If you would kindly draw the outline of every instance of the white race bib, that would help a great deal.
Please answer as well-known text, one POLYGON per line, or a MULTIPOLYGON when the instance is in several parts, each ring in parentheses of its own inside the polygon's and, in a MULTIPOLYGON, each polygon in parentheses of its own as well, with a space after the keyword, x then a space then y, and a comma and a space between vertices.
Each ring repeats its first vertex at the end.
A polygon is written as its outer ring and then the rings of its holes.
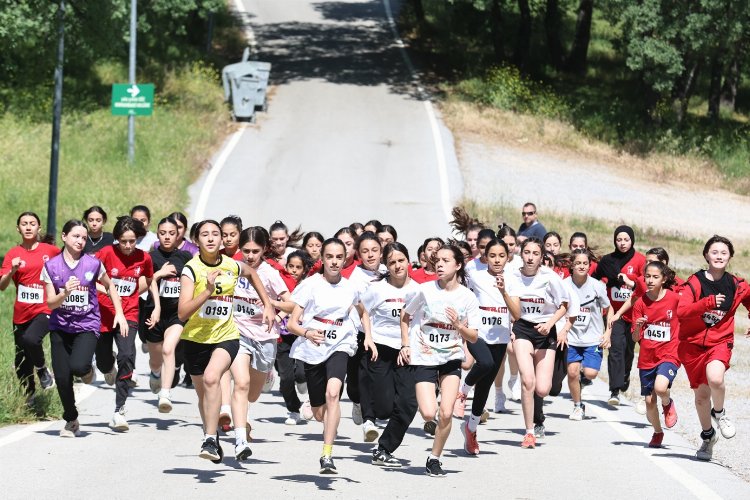
POLYGON ((577 314, 574 326, 580 328, 586 329, 590 323, 591 317, 591 312, 586 307, 586 310, 581 309, 577 314))
POLYGON ((180 283, 179 278, 165 278, 160 281, 159 293, 160 297, 169 298, 178 298, 180 294, 180 283))
POLYGON ((63 300, 62 306, 67 308, 80 307, 84 307, 84 308, 89 306, 89 295, 88 290, 74 290, 63 300))
POLYGON ((612 287, 610 295, 611 300, 617 302, 624 302, 630 299, 632 295, 633 291, 628 288, 622 288, 612 287))
POLYGON ((40 304, 44 302, 44 293, 43 288, 39 287, 23 285, 19 283, 17 289, 17 298, 18 302, 28 304, 40 304))
POLYGON ((206 319, 224 320, 230 317, 232 310, 232 304, 229 300, 213 299, 209 299, 202 306, 199 313, 199 317, 206 319))
POLYGON ((120 297, 127 297, 131 296, 135 293, 137 286, 137 281, 135 281, 128 279, 113 278, 112 281, 115 286, 120 297))
POLYGON ((258 322, 262 322, 262 314, 263 310, 262 306, 240 297, 235 296, 233 301, 234 315, 239 318, 248 318, 258 322))
POLYGON ((318 330, 323 333, 325 338, 324 341, 327 344, 334 344, 338 341, 339 331, 343 325, 344 319, 329 319, 315 316, 309 328, 312 329, 318 330))
POLYGON ((702 318, 704 322, 707 326, 711 327, 715 325, 725 317, 727 311, 717 310, 711 310, 703 313, 702 318))
POLYGON ((657 342, 669 342, 671 338, 671 328, 668 326, 653 325, 651 323, 646 329, 643 334, 643 338, 649 340, 657 342))
POLYGON ((423 341, 430 346, 439 349, 447 349, 456 345, 458 341, 456 337, 457 333, 451 324, 436 322, 429 322, 423 325, 422 330, 423 341))
POLYGON ((504 325, 503 318, 508 312, 507 307, 497 307, 479 306, 482 316, 481 318, 482 326, 490 328, 504 325))

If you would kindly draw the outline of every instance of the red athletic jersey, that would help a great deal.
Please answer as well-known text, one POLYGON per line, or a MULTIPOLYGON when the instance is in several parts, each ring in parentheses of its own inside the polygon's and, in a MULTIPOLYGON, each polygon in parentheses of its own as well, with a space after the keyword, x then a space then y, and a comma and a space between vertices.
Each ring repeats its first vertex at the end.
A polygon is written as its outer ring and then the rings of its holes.
POLYGON ((358 259, 354 259, 352 263, 348 266, 342 269, 341 275, 345 278, 349 279, 349 278, 356 267, 360 265, 362 263, 358 259))
POLYGON ((590 266, 589 273, 588 271, 589 276, 593 276, 593 275, 596 270, 598 266, 598 263, 594 261, 592 261, 590 262, 590 266))
MULTIPOLYGON (((616 284, 614 286, 606 282, 606 277, 603 281, 607 284, 607 292, 614 311, 617 312, 625 302, 629 300, 632 293, 632 289, 623 285, 620 289, 616 284)), ((630 280, 635 281, 637 277, 642 276, 645 265, 645 256, 636 251, 634 255, 621 269, 621 273, 625 274, 630 280)), ((622 319, 628 322, 632 322, 633 308, 622 315, 622 319)))
MULTIPOLYGON (((633 295, 638 298, 644 296, 647 292, 647 287, 643 276, 636 277, 635 284, 633 295)), ((676 276, 675 279, 675 283, 670 289, 676 293, 681 294, 685 281, 680 278, 676 276)))
POLYGON ((561 277, 560 278, 564 280, 566 278, 570 276, 570 272, 569 268, 565 267, 561 267, 555 266, 553 269, 557 275, 561 277))
POLYGON ((11 272, 13 259, 17 257, 21 258, 21 265, 12 277, 16 288, 16 297, 14 305, 13 324, 23 324, 30 321, 39 314, 51 314, 47 304, 47 298, 44 284, 41 280, 41 274, 44 263, 61 252, 60 248, 44 243, 38 243, 36 247, 30 251, 19 245, 10 249, 4 258, 0 272, 1 277, 11 272))
POLYGON ((638 300, 633 308, 633 321, 645 316, 648 320, 641 326, 640 341, 640 349, 638 363, 638 369, 648 369, 653 368, 664 362, 671 362, 680 367, 680 362, 678 354, 680 323, 678 316, 678 311, 680 295, 668 289, 661 300, 653 301, 646 294, 638 300))
POLYGON ((438 280, 438 275, 435 273, 429 274, 425 272, 425 267, 414 270, 409 274, 411 278, 418 283, 423 283, 438 280))
MULTIPOLYGON (((102 263, 108 275, 115 285, 120 296, 124 315, 127 321, 138 322, 138 281, 141 276, 148 278, 153 278, 153 265, 151 255, 137 248, 130 255, 126 256, 114 245, 108 245, 98 252, 96 256, 102 263)), ((98 297, 100 308, 102 323, 101 331, 111 331, 115 312, 113 303, 107 295, 99 293, 98 297)))

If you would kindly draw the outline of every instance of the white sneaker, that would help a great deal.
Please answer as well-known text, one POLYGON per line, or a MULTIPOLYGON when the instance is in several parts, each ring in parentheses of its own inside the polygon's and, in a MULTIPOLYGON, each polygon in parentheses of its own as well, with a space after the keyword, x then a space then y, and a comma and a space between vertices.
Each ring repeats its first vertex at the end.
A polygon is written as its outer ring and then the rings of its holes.
POLYGON ((608 399, 608 404, 611 406, 619 406, 621 403, 621 399, 620 392, 618 391, 612 391, 610 396, 608 399))
POLYGON ((158 411, 161 413, 170 413, 173 408, 171 401, 171 395, 169 391, 162 390, 159 394, 158 403, 158 411))
POLYGON ((247 442, 242 442, 235 445, 235 457, 237 461, 243 461, 252 456, 252 452, 247 442))
POLYGON ((733 438, 736 434, 736 429, 734 424, 726 414, 726 410, 723 410, 721 414, 715 414, 712 409, 711 413, 712 419, 715 424, 718 428, 725 439, 729 439, 733 438))
POLYGON ((156 375, 152 372, 150 372, 149 377, 149 385, 150 389, 153 394, 158 394, 161 389, 161 377, 156 375))
POLYGON ((710 461, 712 457, 712 453, 714 444, 718 441, 718 432, 714 431, 713 436, 709 439, 704 439, 700 448, 696 453, 696 459, 704 461, 710 461))
POLYGON ((520 401, 521 400, 522 386, 520 379, 517 378, 511 390, 511 398, 516 401, 520 401))
POLYGON ((490 418, 490 414, 488 410, 486 409, 484 409, 482 414, 480 417, 480 424, 486 423, 489 419, 490 418))
POLYGON ((123 406, 119 411, 115 412, 109 425, 114 431, 120 432, 124 432, 129 430, 129 425, 127 421, 124 416, 126 412, 123 406))
POLYGON ((300 414, 300 413, 293 412, 289 412, 288 416, 285 421, 284 423, 287 425, 296 425, 301 423, 302 422, 302 418, 300 414))
POLYGON ((273 369, 266 374, 266 379, 262 389, 263 394, 264 393, 270 393, 273 387, 275 380, 275 374, 273 370, 273 369))
POLYGON ((77 419, 73 421, 66 422, 64 428, 60 430, 59 437, 71 438, 80 436, 79 423, 77 419))
POLYGON ((362 424, 362 429, 365 442, 373 442, 377 440, 379 436, 379 431, 377 427, 376 427, 374 423, 368 420, 362 424))
POLYGON ((498 392, 496 391, 495 395, 495 399, 494 412, 499 413, 506 411, 505 403, 507 398, 504 392, 498 392))
POLYGON ((643 415, 645 415, 647 410, 646 404, 645 397, 641 397, 637 403, 636 402, 635 410, 638 414, 643 415))
POLYGON ((574 407, 573 411, 569 417, 570 420, 577 421, 582 421, 585 417, 585 409, 582 404, 574 407))
POLYGON ((315 417, 314 416, 311 405, 309 401, 306 401, 302 404, 301 409, 301 414, 307 421, 311 420, 315 417))
POLYGON ((358 403, 354 403, 352 409, 352 419, 354 424, 357 425, 362 425, 363 423, 363 418, 361 410, 361 405, 358 403))
POLYGON ((307 394, 308 390, 306 381, 301 383, 296 383, 296 388, 299 394, 307 394))

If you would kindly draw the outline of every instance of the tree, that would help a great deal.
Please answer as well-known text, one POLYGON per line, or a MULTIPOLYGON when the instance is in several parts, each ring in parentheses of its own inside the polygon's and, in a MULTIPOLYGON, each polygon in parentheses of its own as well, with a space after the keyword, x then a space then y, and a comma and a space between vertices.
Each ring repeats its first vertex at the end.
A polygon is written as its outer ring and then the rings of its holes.
POLYGON ((569 55, 565 63, 565 70, 574 73, 581 74, 585 74, 588 60, 587 57, 591 34, 591 29, 593 13, 593 0, 580 0, 577 11, 576 29, 569 55))

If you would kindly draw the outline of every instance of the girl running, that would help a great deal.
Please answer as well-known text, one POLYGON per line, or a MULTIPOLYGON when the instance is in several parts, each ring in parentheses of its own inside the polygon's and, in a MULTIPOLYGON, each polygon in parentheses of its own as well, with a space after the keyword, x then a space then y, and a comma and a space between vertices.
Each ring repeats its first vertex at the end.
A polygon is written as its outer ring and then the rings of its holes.
MULTIPOLYGON (((497 237, 505 243, 508 248, 508 260, 506 266, 509 271, 521 266, 518 260, 513 261, 518 252, 516 233, 512 227, 502 222, 498 227, 497 237)), ((507 385, 509 392, 511 398, 520 402, 521 394, 521 388, 518 379, 518 366, 513 349, 513 342, 507 344, 506 356, 510 373, 507 385)), ((498 413, 506 411, 505 405, 507 397, 504 393, 502 383, 505 371, 505 364, 504 361, 501 365, 495 380, 495 402, 494 411, 498 413)))
POLYGON ((310 401, 315 419, 324 423, 323 439, 324 443, 320 463, 320 474, 333 474, 337 473, 332 457, 332 450, 340 419, 340 394, 346 375, 348 359, 355 354, 357 348, 356 329, 349 316, 352 308, 356 308, 365 332, 365 347, 371 354, 373 360, 377 359, 377 351, 371 337, 369 316, 361 303, 357 288, 340 274, 348 254, 344 244, 340 239, 332 238, 325 241, 322 249, 323 273, 312 276, 297 287, 291 297, 295 306, 287 326, 290 332, 298 336, 292 348, 291 357, 304 363, 310 401))
POLYGON ((585 419, 585 406, 582 401, 580 380, 582 376, 591 381, 597 377, 603 358, 603 350, 610 347, 610 330, 605 328, 604 317, 610 305, 604 284, 588 275, 591 263, 589 252, 585 249, 576 249, 572 251, 571 275, 563 281, 570 291, 572 298, 575 293, 579 306, 575 319, 568 335, 567 373, 569 388, 574 407, 569 419, 579 421, 585 419))
MULTIPOLYGON (((272 305, 256 272, 251 268, 220 253, 221 237, 221 227, 217 221, 205 220, 198 224, 199 255, 186 264, 181 275, 181 286, 178 307, 178 319, 186 322, 181 337, 185 345, 186 370, 191 375, 199 401, 199 408, 203 424, 204 438, 199 456, 219 463, 224 455, 219 442, 217 430, 221 399, 220 381, 222 374, 228 370, 239 350, 239 331, 234 323, 232 302, 239 277, 247 278, 255 289, 263 305, 263 322, 270 329, 274 319, 272 305)), ((249 446, 235 447, 237 459, 246 459, 251 453, 249 446)))
POLYGON ((312 231, 305 234, 305 235, 302 241, 302 246, 314 263, 320 262, 322 245, 324 241, 324 237, 320 233, 312 231))
POLYGON ((148 207, 144 205, 136 205, 130 209, 130 217, 134 218, 142 223, 147 232, 145 236, 137 239, 135 247, 148 253, 152 250, 153 246, 158 240, 157 234, 149 230, 151 219, 151 213, 148 207))
POLYGON ((73 376, 81 376, 83 383, 92 383, 95 373, 92 362, 101 326, 101 320, 96 283, 101 283, 108 292, 115 311, 113 326, 117 328, 122 336, 127 336, 129 327, 123 313, 117 289, 114 282, 110 280, 101 262, 94 257, 82 252, 89 237, 84 222, 77 220, 69 220, 63 226, 61 235, 64 245, 62 253, 48 260, 44 265, 41 276, 46 288, 47 304, 52 311, 49 320, 52 365, 59 396, 63 406, 63 417, 66 423, 60 433, 60 437, 78 437, 80 428, 73 387, 73 376))
POLYGON ((392 226, 387 224, 382 226, 381 230, 377 234, 380 241, 382 247, 384 248, 387 244, 396 242, 398 239, 398 235, 396 229, 392 226))
POLYGON ((466 274, 469 278, 473 272, 482 272, 487 270, 488 266, 485 254, 485 250, 486 246, 491 240, 496 238, 495 233, 490 229, 483 229, 478 232, 475 244, 480 253, 478 257, 474 258, 470 262, 466 264, 466 274))
POLYGON ((110 298, 106 289, 100 291, 98 298, 101 315, 101 328, 96 347, 96 365, 105 376, 105 382, 109 385, 115 385, 116 396, 114 413, 109 425, 114 431, 123 432, 130 430, 125 415, 125 405, 129 391, 129 382, 133 377, 135 366, 135 340, 137 336, 139 310, 138 295, 150 286, 153 274, 153 267, 150 255, 135 247, 137 238, 145 236, 146 231, 142 223, 130 217, 119 217, 112 232, 117 243, 103 248, 96 255, 116 288, 121 305, 120 313, 124 315, 128 328, 120 336, 112 325, 118 310, 110 298), (114 342, 118 348, 116 361, 112 348, 114 342))
MULTIPOLYGON (((180 212, 173 212, 167 217, 174 219, 177 223, 178 233, 178 237, 176 245, 176 249, 187 251, 194 256, 198 255, 199 249, 197 245, 187 239, 186 238, 186 233, 188 226, 188 221, 185 215, 180 212)), ((154 245, 155 249, 159 244, 157 241, 154 245)), ((197 223, 192 226, 197 228, 197 223)))
POLYGON ((286 263, 287 256, 295 250, 294 246, 302 239, 302 234, 299 227, 290 235, 287 227, 282 221, 277 220, 270 226, 269 231, 271 242, 270 249, 270 253, 273 259, 277 261, 283 267, 286 263))
POLYGON ((13 327, 15 350, 15 366, 16 374, 25 391, 28 405, 32 405, 36 388, 34 375, 36 371, 42 390, 51 389, 54 385, 54 380, 46 364, 43 348, 43 341, 49 331, 49 313, 45 287, 40 277, 45 262, 59 254, 61 250, 52 245, 39 241, 41 223, 37 214, 33 212, 24 212, 17 218, 17 229, 22 239, 21 243, 7 252, 0 269, 0 290, 5 290, 12 280, 17 290, 13 312, 13 327))
POLYGON ((522 382, 522 408, 526 432, 521 447, 526 448, 534 448, 536 444, 536 434, 543 435, 543 429, 537 430, 532 426, 534 415, 534 395, 543 398, 549 393, 551 388, 556 349, 567 344, 567 329, 557 332, 555 324, 567 314, 570 299, 569 294, 558 275, 549 268, 541 266, 543 248, 541 241, 535 238, 528 238, 521 244, 522 267, 514 273, 521 283, 518 288, 518 297, 513 297, 509 303, 509 309, 515 320, 513 327, 513 345, 522 382))
POLYGON ((651 262, 645 266, 644 276, 648 291, 635 305, 633 311, 634 322, 633 339, 640 342, 638 365, 641 384, 641 394, 646 397, 647 418, 654 428, 654 433, 648 446, 652 448, 661 447, 664 436, 656 404, 656 396, 661 399, 666 429, 674 427, 677 421, 676 409, 669 390, 680 366, 678 351, 680 323, 677 313, 680 300, 679 295, 668 289, 674 282, 674 272, 661 262, 651 262))
MULTIPOLYGON (((418 269, 412 271, 410 277, 418 283, 423 283, 440 279, 436 273, 434 260, 438 250, 446 243, 440 238, 436 237, 426 238, 422 246, 424 254, 424 266, 418 269)), ((463 255, 461 255, 462 263, 463 265, 463 255)), ((465 275, 465 270, 461 273, 465 275)))
POLYGON ((240 217, 234 215, 230 215, 221 220, 222 240, 223 247, 222 252, 223 254, 236 260, 242 260, 242 253, 240 250, 240 234, 243 230, 242 221, 240 217))
POLYGON ((178 234, 178 223, 172 216, 160 220, 157 228, 159 245, 150 254, 154 268, 154 273, 151 285, 151 295, 154 299, 154 308, 147 315, 145 335, 148 343, 150 380, 159 380, 158 401, 158 410, 162 413, 168 413, 172 411, 171 391, 180 374, 176 364, 175 354, 185 323, 178 318, 178 305, 180 293, 180 278, 183 268, 193 257, 191 253, 177 248, 178 234))
POLYGON ((86 244, 83 251, 88 254, 94 254, 103 248, 112 244, 114 240, 112 233, 104 232, 103 228, 107 221, 107 215, 103 208, 99 206, 92 206, 83 212, 83 220, 86 224, 88 229, 88 234, 86 244))
POLYGON ((371 232, 377 235, 381 231, 383 226, 381 222, 377 220, 371 220, 365 223, 363 228, 363 232, 371 232))
MULTIPOLYGON (((714 427, 716 425, 724 439, 731 439, 736 433, 735 425, 727 415, 724 407, 725 395, 725 373, 729 369, 734 341, 734 319, 736 311, 740 304, 750 310, 750 288, 746 281, 727 272, 727 267, 734 254, 734 247, 730 240, 721 236, 714 236, 705 243, 703 255, 708 265, 706 270, 699 271, 689 277, 683 289, 678 313, 681 326, 680 331, 679 358, 685 367, 691 387, 695 395, 695 405, 702 428, 701 436, 702 444, 696 455, 697 459, 707 461, 711 459, 714 444, 718 441, 718 435, 714 427)), ((750 337, 750 329, 745 335, 750 337)))
POLYGON ((577 249, 582 249, 588 251, 590 263, 589 275, 593 275, 597 268, 599 259, 595 253, 595 249, 589 248, 587 236, 584 232, 574 232, 571 236, 569 242, 569 250, 572 252, 577 249))
POLYGON ((473 259, 479 258, 483 255, 477 246, 478 234, 485 227, 478 219, 471 217, 463 207, 457 206, 452 209, 453 220, 449 224, 455 229, 453 230, 463 235, 464 239, 469 245, 471 249, 473 259))
POLYGON ((344 243, 346 251, 346 259, 341 273, 343 277, 348 279, 354 270, 360 263, 356 256, 355 246, 356 240, 363 231, 356 233, 346 226, 335 233, 334 238, 338 239, 344 243))
POLYGON ((508 249, 506 243, 493 238, 487 242, 480 239, 480 244, 484 249, 484 258, 487 268, 483 271, 476 271, 469 276, 468 285, 476 296, 481 316, 481 325, 478 331, 479 338, 474 343, 467 343, 468 349, 475 361, 458 394, 456 402, 462 416, 467 395, 474 389, 474 395, 469 418, 461 424, 461 430, 464 436, 464 450, 471 455, 478 455, 477 427, 480 422, 492 385, 500 366, 503 362, 507 345, 510 340, 510 316, 507 302, 517 293, 513 290, 519 286, 512 273, 503 273, 508 259, 508 249))
POLYGON ((418 293, 419 287, 408 275, 409 259, 408 251, 404 245, 396 242, 387 244, 382 252, 387 269, 385 277, 373 283, 364 294, 362 301, 371 319, 372 327, 372 337, 378 352, 377 359, 367 363, 367 371, 370 378, 371 387, 376 388, 373 392, 373 405, 374 415, 379 418, 388 419, 388 423, 372 453, 372 464, 387 467, 401 467, 401 462, 392 455, 400 445, 417 411, 417 404, 413 374, 409 368, 400 363, 399 353, 404 349, 408 349, 407 344, 402 344, 400 325, 401 312, 405 303, 410 300, 418 293))
POLYGON ((406 302, 401 314, 401 327, 402 349, 399 356, 402 364, 410 364, 416 384, 416 392, 419 409, 425 421, 438 420, 433 446, 426 462, 426 475, 434 477, 446 476, 439 459, 451 430, 453 410, 460 383, 464 341, 476 342, 481 324, 481 316, 476 297, 470 290, 461 284, 465 280, 463 258, 459 249, 453 246, 444 246, 436 252, 436 268, 437 280, 421 284, 417 293, 406 302), (436 388, 441 391, 441 400, 438 408, 436 388), (415 320, 415 325, 409 332, 412 316, 415 320))

